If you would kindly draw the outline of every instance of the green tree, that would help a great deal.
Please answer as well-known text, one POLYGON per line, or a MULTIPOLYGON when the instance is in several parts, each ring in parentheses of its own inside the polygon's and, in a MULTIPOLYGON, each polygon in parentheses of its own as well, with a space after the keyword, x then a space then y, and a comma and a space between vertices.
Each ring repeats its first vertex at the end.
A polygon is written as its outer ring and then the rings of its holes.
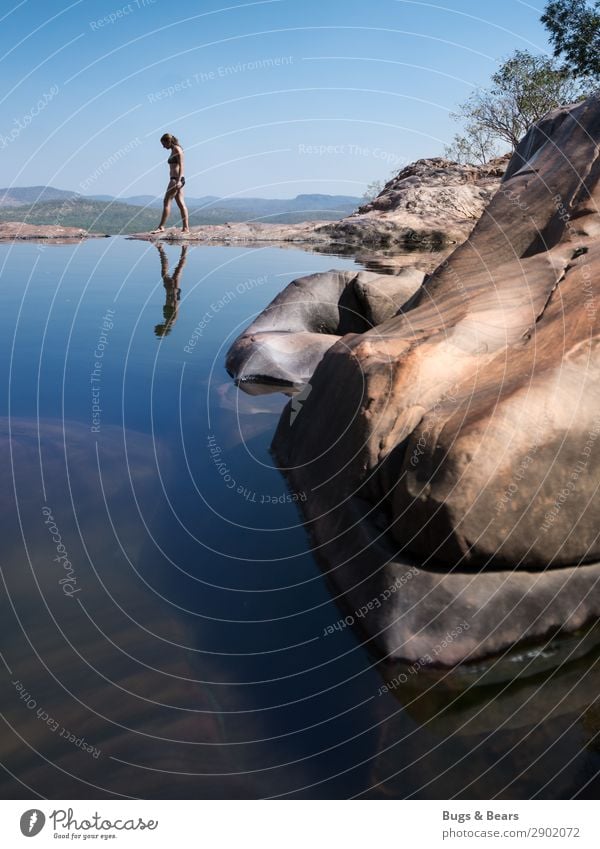
POLYGON ((569 70, 559 66, 555 60, 544 56, 535 56, 525 51, 518 50, 505 60, 492 76, 490 88, 475 92, 452 116, 463 123, 463 134, 456 137, 447 152, 459 150, 463 161, 484 162, 498 153, 498 147, 514 150, 520 140, 530 127, 551 109, 563 104, 578 100, 590 93, 593 87, 588 79, 574 77, 569 70))
POLYGON ((589 3, 584 0, 553 0, 546 4, 541 20, 549 32, 555 56, 562 56, 571 72, 578 75, 588 75, 600 81, 600 1, 589 3))

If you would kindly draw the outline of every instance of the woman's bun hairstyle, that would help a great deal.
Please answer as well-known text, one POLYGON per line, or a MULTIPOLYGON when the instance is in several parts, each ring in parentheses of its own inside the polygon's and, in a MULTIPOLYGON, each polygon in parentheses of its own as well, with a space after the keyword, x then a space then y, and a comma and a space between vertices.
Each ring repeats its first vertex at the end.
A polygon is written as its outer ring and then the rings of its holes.
POLYGON ((170 145, 180 145, 179 140, 173 135, 168 133, 164 133, 160 140, 161 142, 165 142, 170 145))

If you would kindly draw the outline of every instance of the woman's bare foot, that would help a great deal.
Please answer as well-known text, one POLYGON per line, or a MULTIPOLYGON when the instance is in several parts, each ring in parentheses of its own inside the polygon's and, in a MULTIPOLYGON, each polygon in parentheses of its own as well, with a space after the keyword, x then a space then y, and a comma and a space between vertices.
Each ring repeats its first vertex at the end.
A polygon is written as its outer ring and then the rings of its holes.
POLYGON ((190 232, 190 228, 188 227, 183 227, 182 229, 182 233, 189 234, 190 232))
POLYGON ((152 234, 156 234, 161 232, 165 232, 165 228, 161 226, 149 232, 152 234))

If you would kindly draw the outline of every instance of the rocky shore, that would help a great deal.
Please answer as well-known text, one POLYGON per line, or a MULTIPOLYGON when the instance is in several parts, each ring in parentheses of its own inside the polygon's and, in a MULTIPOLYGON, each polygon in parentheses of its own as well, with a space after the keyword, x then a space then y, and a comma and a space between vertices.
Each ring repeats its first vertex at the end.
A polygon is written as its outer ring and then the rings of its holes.
POLYGON ((131 235, 131 239, 218 244, 272 244, 285 243, 328 247, 333 250, 365 249, 376 250, 440 250, 458 245, 466 239, 499 185, 509 159, 505 157, 480 167, 458 164, 442 158, 420 160, 410 165, 388 182, 377 198, 361 207, 350 216, 335 222, 322 221, 287 224, 244 222, 192 227, 189 234, 182 234, 180 229, 173 227, 160 234, 142 233, 131 235))
MULTIPOLYGON (((434 265, 426 253, 433 251, 448 251, 465 240, 499 185, 508 160, 504 157, 481 167, 458 164, 442 158, 424 159, 411 164, 389 181, 378 196, 351 215, 338 221, 314 221, 291 224, 266 223, 249 221, 191 227, 190 233, 183 234, 179 226, 169 227, 162 233, 141 232, 126 237, 136 240, 219 245, 245 245, 294 247, 325 252, 359 254, 369 260, 374 260, 373 253, 385 251, 391 254, 410 251, 422 251, 423 257, 419 267, 431 270, 434 265)), ((80 228, 7 222, 0 225, 0 241, 45 239, 53 241, 103 237, 80 228)), ((387 265, 400 267, 408 263, 391 259, 387 265)))
POLYGON ((92 234, 81 228, 69 227, 64 227, 56 225, 33 225, 20 222, 6 222, 0 224, 0 241, 29 240, 33 241, 42 240, 49 240, 55 243, 68 243, 89 238, 104 238, 104 234, 92 234))
POLYGON ((129 235, 127 239, 151 241, 193 242, 225 245, 259 243, 295 243, 328 244, 327 236, 319 234, 319 228, 328 223, 316 221, 293 224, 272 224, 250 221, 198 226, 190 228, 190 233, 182 234, 180 227, 169 227, 162 233, 140 233, 129 235))

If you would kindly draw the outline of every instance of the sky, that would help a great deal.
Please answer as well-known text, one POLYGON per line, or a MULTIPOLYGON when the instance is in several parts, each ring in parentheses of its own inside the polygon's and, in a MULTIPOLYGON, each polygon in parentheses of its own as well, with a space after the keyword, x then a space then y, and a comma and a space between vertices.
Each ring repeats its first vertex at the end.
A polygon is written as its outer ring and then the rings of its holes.
POLYGON ((307 193, 361 195, 370 181, 384 181, 414 159, 440 155, 458 128, 450 113, 478 87, 485 86, 500 61, 516 49, 550 54, 547 36, 539 21, 543 0, 446 0, 439 3, 408 0, 260 0, 251 3, 229 0, 5 0, 0 9, 0 187, 44 185, 96 195, 162 195, 168 178, 165 152, 158 139, 166 131, 178 136, 185 150, 187 196, 253 196, 282 198, 307 193))

